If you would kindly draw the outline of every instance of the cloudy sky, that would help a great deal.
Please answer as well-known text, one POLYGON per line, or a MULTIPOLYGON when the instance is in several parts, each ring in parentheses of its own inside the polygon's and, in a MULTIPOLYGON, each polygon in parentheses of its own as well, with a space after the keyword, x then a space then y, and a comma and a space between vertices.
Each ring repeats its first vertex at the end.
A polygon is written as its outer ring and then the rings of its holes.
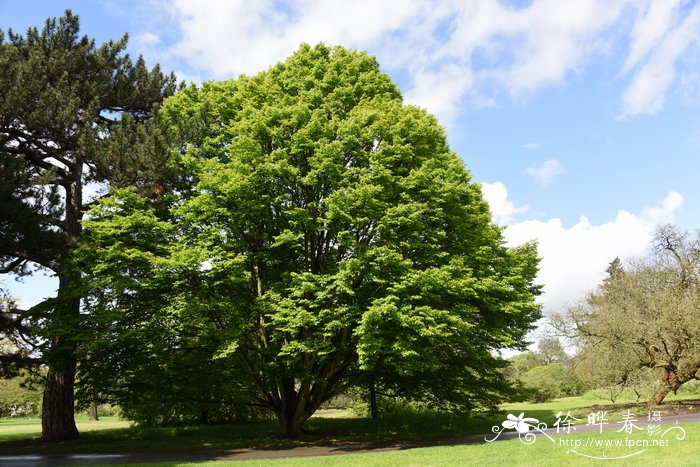
MULTIPOLYGON (((369 51, 398 84, 406 101, 429 109, 447 129, 452 148, 463 158, 491 205, 495 221, 506 226, 505 237, 514 244, 538 238, 542 258, 540 280, 545 286, 544 307, 549 312, 576 301, 599 282, 608 263, 615 257, 630 258, 644 254, 655 224, 672 222, 686 229, 700 228, 700 3, 680 0, 510 0, 458 0, 432 1, 406 0, 310 0, 288 1, 248 0, 82 0, 0 0, 0 29, 21 32, 68 8, 80 15, 83 32, 102 42, 129 33, 129 51, 189 81, 219 80, 262 71, 291 54, 302 42, 336 44, 369 51)), ((12 285, 29 303, 52 293, 49 281, 12 285)))

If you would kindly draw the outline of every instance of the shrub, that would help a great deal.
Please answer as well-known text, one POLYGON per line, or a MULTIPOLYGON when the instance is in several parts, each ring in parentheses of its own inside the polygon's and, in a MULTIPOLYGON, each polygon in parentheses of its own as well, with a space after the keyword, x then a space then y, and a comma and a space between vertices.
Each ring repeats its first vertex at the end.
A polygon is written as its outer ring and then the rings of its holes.
POLYGON ((5 379, 0 379, 0 417, 29 417, 38 416, 41 412, 42 388, 36 385, 28 383, 26 377, 23 375, 17 377, 5 379))
POLYGON ((537 403, 542 402, 546 402, 556 397, 576 395, 581 394, 582 386, 580 382, 570 370, 561 363, 553 363, 551 364, 537 366, 526 371, 520 378, 525 388, 530 394, 530 400, 537 403))

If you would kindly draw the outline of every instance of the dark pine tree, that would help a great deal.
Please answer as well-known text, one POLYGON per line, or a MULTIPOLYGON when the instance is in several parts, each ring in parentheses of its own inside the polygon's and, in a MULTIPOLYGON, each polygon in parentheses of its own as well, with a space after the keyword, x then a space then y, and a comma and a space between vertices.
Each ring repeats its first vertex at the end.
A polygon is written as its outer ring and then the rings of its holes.
POLYGON ((47 20, 43 29, 30 28, 24 36, 0 31, 0 213, 0 273, 28 274, 41 269, 51 271, 59 278, 57 296, 24 311, 5 306, 0 324, 5 335, 19 335, 37 347, 28 354, 39 357, 33 362, 26 355, 1 355, 2 367, 30 363, 48 365, 42 413, 42 438, 46 441, 74 440, 78 435, 74 420, 74 389, 81 314, 80 297, 75 286, 81 275, 80 270, 69 266, 69 257, 81 233, 81 218, 90 201, 84 192, 89 184, 103 183, 107 186, 144 183, 160 166, 167 154, 158 137, 148 132, 156 127, 153 116, 163 98, 176 92, 176 81, 173 75, 164 75, 157 66, 149 71, 141 57, 134 63, 125 52, 127 37, 96 46, 95 41, 79 35, 79 19, 68 10, 62 18, 47 20))

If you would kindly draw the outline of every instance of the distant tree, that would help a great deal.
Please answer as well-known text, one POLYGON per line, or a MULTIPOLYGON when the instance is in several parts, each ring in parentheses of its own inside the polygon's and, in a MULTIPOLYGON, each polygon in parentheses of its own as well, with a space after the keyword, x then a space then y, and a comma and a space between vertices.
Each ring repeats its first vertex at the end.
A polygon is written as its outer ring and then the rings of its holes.
POLYGON ((96 315, 143 319, 142 303, 157 304, 147 325, 180 327, 181 334, 168 337, 176 348, 188 334, 209 335, 211 360, 227 362, 252 384, 251 401, 275 413, 285 436, 299 436, 304 422, 326 401, 353 386, 370 381, 408 397, 465 409, 496 405, 509 387, 500 370, 506 363, 494 356, 494 349, 524 346, 523 338, 540 314, 535 302, 537 259, 534 245, 506 248, 500 228, 491 223, 490 209, 461 161, 448 147, 444 132, 435 119, 419 108, 403 105, 397 88, 368 55, 337 48, 304 46, 286 61, 257 76, 189 88, 164 104, 164 114, 177 126, 193 129, 182 163, 190 168, 195 189, 181 192, 182 201, 172 205, 168 214, 159 213, 131 191, 120 191, 90 213, 81 261, 94 266, 86 278, 96 315))
POLYGON ((32 380, 28 382, 27 375, 22 374, 11 378, 0 378, 0 417, 34 417, 40 414, 42 393, 41 392, 41 386, 35 384, 31 384, 32 380))
POLYGON ((552 363, 550 364, 538 365, 528 370, 521 375, 519 380, 522 382, 528 394, 530 401, 537 403, 547 402, 554 398, 565 395, 562 389, 562 385, 566 380, 570 376, 562 363, 552 363))
POLYGON ((507 372, 513 379, 517 379, 530 369, 543 365, 542 360, 538 354, 531 350, 527 350, 527 351, 513 355, 509 360, 509 367, 507 368, 507 372))
POLYGON ((625 275, 625 271, 620 258, 616 257, 609 265, 606 269, 607 276, 603 281, 604 286, 612 282, 621 278, 625 275))
POLYGON ((656 380, 657 388, 650 401, 659 405, 670 391, 676 392, 684 383, 699 378, 700 361, 700 235, 693 236, 668 225, 658 228, 653 241, 654 254, 650 259, 625 269, 611 265, 608 276, 599 288, 588 296, 586 303, 569 309, 567 314, 559 319, 560 328, 566 328, 565 324, 570 323, 568 331, 579 343, 580 372, 590 381, 601 386, 633 386, 656 380))
POLYGON ((561 363, 565 364, 569 361, 569 357, 559 339, 554 337, 543 337, 538 341, 537 348, 537 355, 543 364, 561 363))
POLYGON ((538 342, 536 351, 531 350, 512 356, 509 360, 509 364, 505 374, 513 381, 522 385, 520 397, 524 396, 534 402, 544 402, 556 397, 579 395, 584 389, 584 385, 574 372, 573 359, 569 356, 558 338, 554 337, 543 337, 538 342))
MULTIPOLYGON (((63 18, 47 20, 42 32, 30 27, 25 36, 0 31, 0 213, 0 273, 26 275, 38 270, 54 272, 59 280, 58 295, 28 310, 5 309, 1 323, 6 334, 23 341, 18 348, 30 346, 34 364, 43 363, 49 365, 43 402, 42 439, 46 441, 63 441, 79 437, 73 418, 77 339, 80 317, 80 297, 70 291, 80 278, 80 270, 67 268, 67 259, 81 235, 81 218, 90 201, 85 189, 91 184, 108 181, 114 184, 134 183, 164 160, 157 139, 148 135, 146 124, 158 104, 175 90, 174 76, 164 76, 157 67, 149 71, 140 57, 134 64, 124 52, 127 38, 97 46, 87 37, 79 37, 79 19, 68 10, 63 18)), ((2 364, 29 363, 22 355, 2 355, 2 364)))

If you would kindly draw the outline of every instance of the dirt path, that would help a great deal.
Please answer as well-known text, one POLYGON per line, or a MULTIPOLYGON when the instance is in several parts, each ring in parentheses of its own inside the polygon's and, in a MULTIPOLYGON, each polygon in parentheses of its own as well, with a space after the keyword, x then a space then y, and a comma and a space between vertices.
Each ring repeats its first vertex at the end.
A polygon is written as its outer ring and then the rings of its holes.
MULTIPOLYGON (((483 443, 485 437, 493 437, 493 434, 467 436, 453 439, 427 440, 412 442, 379 442, 371 443, 349 442, 287 448, 272 447, 258 448, 154 451, 125 453, 85 454, 48 454, 5 456, 0 456, 0 466, 17 467, 42 466, 113 464, 149 463, 158 462, 184 462, 236 460, 341 455, 345 454, 390 451, 424 447, 483 443)), ((666 416, 661 423, 668 424, 678 423, 683 424, 700 422, 700 413, 666 416)), ((580 425, 574 433, 597 431, 599 427, 580 425)), ((517 437, 517 432, 507 432, 500 435, 499 440, 511 439, 517 437)), ((547 429, 547 433, 556 435, 556 429, 547 429)), ((641 419, 637 424, 642 427, 647 423, 641 419)), ((612 423, 612 430, 619 428, 612 423)))

